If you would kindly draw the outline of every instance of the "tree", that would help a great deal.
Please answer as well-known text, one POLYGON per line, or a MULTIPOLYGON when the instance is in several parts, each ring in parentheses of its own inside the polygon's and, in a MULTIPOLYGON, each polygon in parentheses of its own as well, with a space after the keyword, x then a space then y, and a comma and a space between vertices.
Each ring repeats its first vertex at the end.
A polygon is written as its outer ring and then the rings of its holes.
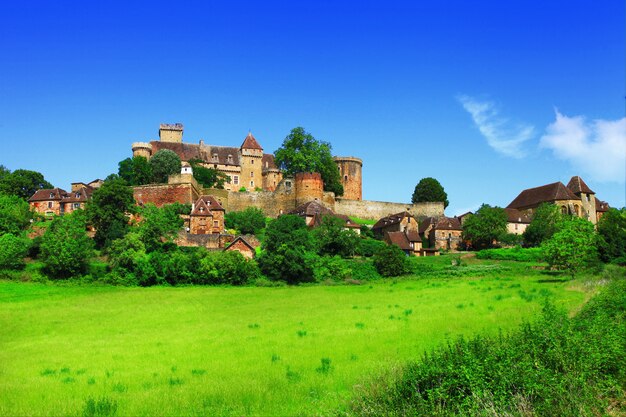
POLYGON ((153 177, 152 168, 146 157, 141 156, 135 156, 132 158, 127 158, 119 162, 118 167, 118 175, 128 183, 129 185, 134 186, 147 184, 151 182, 153 177))
POLYGON ((146 206, 138 210, 141 220, 137 226, 137 233, 140 239, 143 243, 147 252, 151 252, 160 249, 164 243, 171 243, 183 225, 183 221, 177 212, 177 207, 172 205, 167 205, 161 208, 157 208, 154 204, 147 204, 146 206))
POLYGON ((407 257, 405 253, 396 245, 384 245, 373 255, 373 262, 376 269, 380 275, 388 277, 401 275, 408 272, 407 257))
POLYGON ((215 169, 206 167, 201 165, 202 161, 197 159, 193 159, 188 161, 192 167, 194 179, 205 188, 211 188, 224 189, 224 184, 230 182, 230 177, 226 174, 215 169))
POLYGON ((444 209, 450 204, 447 198, 447 194, 441 184, 436 179, 429 177, 425 178, 422 178, 418 183, 415 188, 411 199, 412 203, 433 202, 444 202, 444 209))
POLYGON ((6 175, 10 174, 11 171, 3 165, 0 165, 0 181, 2 181, 2 180, 6 175))
POLYGON ((558 229, 560 224, 563 220, 563 216, 558 206, 550 203, 543 203, 535 210, 531 222, 525 230, 523 234, 524 243, 526 246, 535 247, 539 246, 545 241, 552 237, 558 229))
POLYGON ((151 158, 149 162, 152 169, 153 179, 154 183, 163 183, 167 182, 168 176, 172 174, 180 173, 181 169, 181 161, 179 156, 174 151, 163 149, 156 152, 151 158))
POLYGON ((5 173, 0 181, 0 192, 10 195, 14 195, 26 200, 30 198, 35 192, 41 189, 46 189, 53 188, 52 184, 45 180, 43 174, 35 171, 25 170, 21 168, 10 173, 5 173))
POLYGON ((568 271, 573 278, 576 272, 585 267, 592 265, 597 259, 596 238, 593 224, 587 220, 576 217, 573 217, 563 221, 560 229, 548 240, 542 246, 544 256, 549 265, 554 269, 568 271))
POLYGON ((29 205, 26 201, 17 196, 0 194, 0 234, 9 233, 17 235, 29 225, 32 215, 29 205))
POLYGON ((0 235, 0 269, 21 269, 24 265, 24 258, 27 254, 30 246, 30 240, 26 238, 16 236, 7 232, 6 234, 0 235))
POLYGON ((264 212, 259 208, 253 207, 249 207, 239 212, 228 212, 225 216, 225 224, 228 229, 236 229, 239 233, 246 234, 257 234, 265 227, 266 223, 264 212))
POLYGON ((611 208, 602 216, 597 225, 598 239, 598 246, 600 257, 604 262, 610 262, 621 258, 622 262, 626 261, 626 208, 619 209, 611 208))
POLYGON ((493 246, 494 242, 498 241, 502 235, 506 234, 508 218, 504 209, 483 204, 476 212, 465 220, 463 227, 463 239, 471 241, 472 247, 479 248, 484 248, 493 246))
POLYGON ((331 215, 322 216, 321 224, 312 231, 313 239, 317 248, 318 255, 327 255, 331 256, 338 255, 342 257, 349 257, 353 256, 359 244, 360 237, 352 230, 345 230, 345 220, 331 215))
POLYGON ((92 248, 93 244, 86 232, 86 215, 81 211, 76 211, 72 213, 73 214, 56 217, 43 235, 40 250, 40 258, 44 264, 44 269, 50 276, 58 278, 65 278, 78 275, 86 271, 88 258, 93 254, 92 248))
POLYGON ((312 243, 304 218, 293 215, 283 215, 271 222, 267 228, 265 238, 262 245, 263 251, 258 259, 259 266, 262 272, 272 280, 283 280, 290 284, 296 284, 300 282, 309 282, 314 280, 313 261, 315 254, 311 253, 312 243))
POLYGON ((317 172, 321 174, 324 185, 324 190, 333 192, 338 196, 343 195, 343 188, 338 168, 334 161, 331 153, 332 147, 328 142, 318 141, 301 127, 295 127, 284 140, 282 145, 275 153, 275 160, 277 165, 286 175, 292 175, 302 172, 317 172))
POLYGON ((94 191, 91 199, 87 204, 87 213, 90 224, 94 226, 96 230, 94 239, 99 247, 106 247, 114 240, 122 237, 128 232, 128 220, 127 213, 134 212, 134 201, 133 192, 131 188, 127 186, 124 180, 115 175, 110 175, 105 181, 102 186, 94 191))

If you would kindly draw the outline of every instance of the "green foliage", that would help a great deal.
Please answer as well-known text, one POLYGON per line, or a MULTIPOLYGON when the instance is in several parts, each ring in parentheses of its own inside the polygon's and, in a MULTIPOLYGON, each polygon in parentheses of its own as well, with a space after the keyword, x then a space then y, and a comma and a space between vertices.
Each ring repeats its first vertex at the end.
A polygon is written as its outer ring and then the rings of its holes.
POLYGON ((282 215, 270 222, 266 230, 265 239, 262 245, 263 250, 269 252, 273 251, 281 246, 286 245, 293 247, 302 248, 307 251, 313 249, 312 241, 304 219, 296 215, 282 215))
POLYGON ((355 252, 360 240, 359 236, 353 230, 345 230, 345 222, 343 219, 329 215, 322 216, 321 224, 313 229, 311 234, 318 254, 323 256, 328 255, 332 256, 337 255, 344 257, 349 257, 354 256, 355 252))
POLYGON ((247 259, 237 251, 227 251, 225 252, 209 252, 201 259, 200 263, 199 274, 196 278, 198 284, 207 284, 214 285, 218 284, 237 285, 245 285, 261 277, 260 271, 255 261, 247 259))
POLYGON ((0 193, 0 234, 9 233, 17 235, 28 226, 32 218, 32 214, 28 203, 20 197, 12 195, 7 195, 0 193))
POLYGON ((83 408, 82 417, 114 417, 117 413, 118 405, 117 401, 111 398, 107 397, 103 397, 95 399, 90 396, 85 402, 83 408))
POLYGON ((24 258, 27 254, 30 246, 30 240, 26 238, 22 238, 9 233, 0 235, 0 269, 20 269, 24 267, 24 258))
POLYGON ((110 265, 115 273, 122 275, 135 274, 141 263, 147 258, 146 249, 138 233, 134 232, 127 234, 122 238, 113 241, 108 249, 110 265))
POLYGON ((134 186, 148 184, 153 180, 152 166, 144 156, 135 156, 132 158, 127 158, 119 162, 118 167, 118 173, 119 177, 125 180, 129 185, 134 186))
POLYGON ((586 220, 576 217, 572 217, 562 222, 559 230, 548 240, 542 244, 542 249, 546 260, 551 267, 560 270, 568 271, 573 276, 578 271, 586 267, 593 265, 597 260, 596 238, 593 224, 586 220))
POLYGON ((563 219, 563 216, 558 206, 550 203, 543 203, 535 210, 531 222, 525 230, 523 234, 523 238, 525 246, 535 247, 539 246, 545 241, 552 237, 553 234, 558 230, 559 226, 563 219))
POLYGON ((295 127, 284 140, 282 145, 275 153, 275 160, 278 167, 287 175, 292 175, 302 172, 316 172, 320 173, 324 184, 324 190, 333 192, 338 196, 343 195, 343 189, 339 171, 331 153, 332 147, 328 142, 319 141, 301 127, 295 127))
POLYGON ((409 265, 407 256, 400 248, 395 245, 385 245, 376 252, 373 257, 373 264, 380 275, 387 277, 399 276, 409 272, 409 265))
POLYGON ((492 207, 487 204, 483 204, 476 212, 465 220, 463 227, 463 238, 470 241, 473 248, 481 249, 491 247, 507 232, 507 225, 508 219, 504 209, 497 207, 492 207))
POLYGON ((612 208, 602 215, 597 225, 598 239, 598 246, 600 257, 604 262, 609 262, 626 257, 626 207, 619 210, 612 208))
POLYGON ((412 203, 433 202, 444 202, 444 209, 450 204, 447 198, 447 194, 444 190, 443 186, 435 179, 430 177, 426 177, 421 179, 415 187, 413 194, 411 199, 412 203))
POLYGON ((116 176, 110 176, 104 182, 102 186, 94 191, 91 199, 87 204, 87 214, 90 224, 94 226, 96 230, 94 240, 99 247, 106 247, 114 240, 122 237, 128 232, 128 220, 127 213, 131 213, 135 210, 133 192, 131 188, 127 186, 124 180, 116 176))
POLYGON ((345 260, 338 256, 323 256, 318 259, 315 265, 314 272, 314 278, 318 282, 343 281, 352 278, 352 270, 349 265, 349 263, 345 260))
POLYGON ((152 169, 153 178, 153 182, 158 183, 166 183, 169 175, 181 173, 181 161, 179 156, 173 151, 167 149, 163 149, 158 151, 150 158, 149 163, 152 169))
POLYGON ((139 209, 138 213, 141 219, 137 226, 137 233, 141 240, 145 246, 147 252, 151 252, 159 249, 165 244, 172 242, 183 225, 183 219, 178 215, 178 206, 168 205, 158 208, 150 203, 139 209))
POLYGON ((92 240, 86 235, 86 215, 81 211, 75 211, 71 215, 67 215, 56 217, 46 231, 42 238, 40 250, 40 258, 43 262, 45 272, 54 278, 66 278, 79 275, 85 272, 87 267, 87 263, 93 252, 93 248, 92 240))
POLYGON ((247 191, 246 187, 242 186, 238 191, 241 192, 245 192, 247 191))
POLYGON ((229 182, 229 176, 224 173, 212 168, 209 168, 202 165, 202 161, 197 159, 193 159, 188 161, 192 167, 193 172, 193 176, 199 184, 206 188, 211 188, 224 189, 224 184, 229 182))
POLYGON ((0 192, 9 195, 17 196, 25 200, 27 200, 37 191, 41 189, 48 189, 53 188, 52 184, 45 180, 43 174, 35 171, 19 169, 10 173, 4 172, 2 177, 0 180, 0 192))
POLYGON ((0 183, 4 177, 11 173, 11 171, 3 165, 0 165, 0 183))
POLYGON ((371 257, 386 244, 385 242, 371 238, 372 237, 363 238, 363 232, 360 237, 362 238, 358 241, 358 245, 356 247, 356 255, 366 257, 371 257))
POLYGON ((254 207, 247 207, 245 210, 237 212, 235 211, 229 212, 225 214, 225 226, 229 229, 235 229, 242 234, 258 234, 261 230, 265 228, 266 223, 265 216, 262 209, 254 207))
POLYGON ((622 279, 612 282, 607 289, 588 304, 576 318, 569 319, 566 314, 549 305, 545 307, 541 318, 533 323, 525 323, 515 332, 494 337, 477 336, 469 340, 461 338, 424 355, 420 361, 409 363, 392 382, 375 386, 353 401, 350 414, 399 416, 404 415, 452 415, 459 416, 516 415, 556 416, 575 415, 605 415, 607 410, 623 401, 626 381, 626 282, 622 279))
POLYGON ((482 250, 476 253, 476 257, 480 259, 503 260, 507 260, 523 262, 539 262, 543 261, 543 252, 541 248, 523 248, 519 246, 509 249, 488 249, 482 250))

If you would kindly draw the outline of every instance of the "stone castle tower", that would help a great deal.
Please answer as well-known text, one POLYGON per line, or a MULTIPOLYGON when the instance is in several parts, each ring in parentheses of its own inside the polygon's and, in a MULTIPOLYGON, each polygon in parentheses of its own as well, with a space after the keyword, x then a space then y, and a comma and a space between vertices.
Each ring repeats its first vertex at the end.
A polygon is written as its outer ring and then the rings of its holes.
POLYGON ((344 188, 344 194, 342 198, 354 200, 362 200, 362 161, 360 158, 352 157, 334 157, 334 160, 338 167, 341 178, 341 182, 344 188))
POLYGON ((263 186, 263 181, 262 174, 263 166, 262 162, 263 158, 263 149, 253 136, 251 132, 249 132, 239 150, 240 155, 241 175, 241 184, 249 190, 252 191, 263 186))
POLYGON ((175 124, 160 124, 159 135, 160 141, 165 142, 178 143, 182 143, 183 130, 183 126, 180 122, 175 124))
POLYGON ((308 173, 304 172, 295 174, 296 207, 313 200, 322 201, 324 192, 323 189, 323 182, 320 173, 308 173))

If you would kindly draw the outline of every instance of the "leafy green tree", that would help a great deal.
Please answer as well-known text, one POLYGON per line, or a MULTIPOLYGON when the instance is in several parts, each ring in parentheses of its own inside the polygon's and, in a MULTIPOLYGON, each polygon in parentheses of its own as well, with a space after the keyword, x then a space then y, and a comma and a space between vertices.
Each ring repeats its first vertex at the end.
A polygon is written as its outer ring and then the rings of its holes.
POLYGON ((286 175, 292 175, 302 172, 317 172, 321 174, 325 190, 334 192, 338 196, 343 195, 343 188, 338 168, 332 157, 331 151, 333 147, 327 142, 319 141, 301 127, 295 127, 284 140, 282 145, 275 153, 275 160, 277 165, 286 175))
POLYGON ((407 255, 396 245, 384 245, 373 255, 373 262, 375 267, 379 274, 386 277, 399 276, 409 272, 407 255))
POLYGON ((86 271, 87 263, 93 252, 93 244, 91 239, 87 236, 86 229, 86 215, 81 211, 76 211, 69 215, 60 216, 55 218, 46 231, 42 238, 40 250, 40 258, 44 264, 44 270, 51 276, 57 278, 65 278, 78 275, 86 271))
POLYGON ((2 181, 2 180, 6 175, 10 174, 11 171, 3 165, 0 165, 0 181, 2 181))
POLYGON ((430 177, 426 177, 421 179, 416 186, 412 195, 411 203, 436 202, 444 202, 444 209, 450 204, 447 198, 447 194, 444 190, 443 186, 435 179, 430 177))
POLYGON ((600 257, 604 262, 609 262, 620 258, 626 262, 626 208, 619 209, 611 208, 602 216, 597 225, 598 238, 598 246, 600 257))
POLYGON ((558 229, 560 224, 563 220, 563 216, 558 206, 550 203, 543 203, 535 210, 531 222, 525 230, 523 234, 523 238, 525 246, 535 247, 539 246, 545 241, 552 237, 558 229))
POLYGON ((152 204, 148 204, 138 210, 141 220, 137 226, 137 233, 145 246, 146 252, 151 252, 160 249, 164 243, 171 243, 183 225, 183 219, 178 215, 176 206, 169 205, 159 208, 152 204))
POLYGON ((314 277, 313 268, 314 262, 310 262, 315 256, 311 251, 313 247, 312 241, 304 219, 294 215, 282 215, 268 225, 262 247, 263 251, 258 259, 260 269, 266 276, 273 280, 283 280, 290 284, 313 281, 314 277))
POLYGON ((149 163, 152 169, 153 179, 154 183, 167 183, 168 175, 180 173, 181 169, 181 161, 179 156, 174 151, 163 149, 156 152, 150 159, 149 163))
POLYGON ((473 247, 479 249, 491 247, 496 242, 507 233, 507 226, 508 218, 504 209, 483 204, 474 214, 466 219, 463 226, 463 236, 465 240, 470 240, 473 247))
POLYGON ((27 254, 30 246, 30 239, 19 237, 9 233, 0 235, 0 269, 21 269, 24 265, 24 258, 27 254))
POLYGON ((237 212, 235 211, 226 213, 225 218, 225 224, 228 229, 236 229, 239 233, 246 234, 258 234, 266 225, 265 215, 262 209, 254 207, 248 207, 242 211, 237 212))
POLYGON ((90 224, 94 226, 96 230, 94 239, 99 247, 106 247, 114 240, 122 237, 128 232, 128 218, 127 213, 132 213, 135 207, 133 193, 132 189, 128 186, 124 180, 115 175, 110 175, 104 182, 102 186, 94 191, 91 199, 87 204, 87 214, 90 224))
POLYGON ((576 217, 572 217, 563 221, 561 227, 550 239, 543 243, 542 247, 545 259, 551 267, 560 270, 568 271, 573 277, 577 271, 592 265, 597 259, 596 238, 593 224, 587 220, 576 217))
POLYGON ((197 159, 193 159, 188 161, 192 167, 194 179, 205 188, 211 188, 224 189, 224 184, 230 182, 230 177, 226 174, 215 169, 206 167, 201 165, 202 161, 197 159))
POLYGON ((46 189, 53 188, 52 184, 45 180, 43 174, 35 171, 19 169, 9 173, 5 173, 0 181, 0 192, 5 194, 17 196, 25 200, 29 199, 35 192, 41 189, 46 189))
POLYGON ((152 168, 146 157, 140 156, 135 156, 132 158, 127 158, 119 162, 118 167, 118 175, 130 185, 135 186, 147 184, 151 182, 153 177, 152 168))
POLYGON ((17 235, 28 226, 33 216, 28 203, 19 196, 0 194, 0 234, 9 233, 17 235))
POLYGON ((255 261, 247 259, 237 251, 227 251, 225 252, 207 252, 200 262, 200 269, 197 275, 201 281, 197 282, 202 284, 219 285, 223 284, 234 285, 244 285, 260 277, 260 271, 255 261))
POLYGON ((321 224, 312 231, 312 235, 319 255, 327 255, 331 256, 338 255, 342 257, 350 257, 354 255, 359 243, 360 238, 353 230, 345 230, 345 221, 333 216, 327 215, 322 217, 321 224))

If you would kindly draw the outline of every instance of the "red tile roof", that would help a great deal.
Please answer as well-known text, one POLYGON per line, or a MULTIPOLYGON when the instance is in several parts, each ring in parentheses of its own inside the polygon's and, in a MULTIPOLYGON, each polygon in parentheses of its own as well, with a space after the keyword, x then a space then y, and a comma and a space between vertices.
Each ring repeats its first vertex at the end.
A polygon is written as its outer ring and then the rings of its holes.
POLYGON ((395 245, 399 247, 403 250, 412 250, 409 240, 404 232, 396 231, 398 232, 387 232, 386 234, 390 243, 395 245))
POLYGON ((195 202, 194 207, 190 215, 195 216, 206 216, 211 215, 211 211, 225 211, 221 204, 213 196, 209 195, 203 195, 195 202))
POLYGON ((596 211, 599 212, 607 212, 610 207, 608 203, 604 201, 602 201, 596 198, 596 211))
POLYGON ((29 198, 28 202, 41 201, 48 201, 52 200, 54 201, 63 199, 63 196, 67 195, 67 192, 65 190, 58 188, 54 188, 52 189, 42 189, 38 190, 29 198))
POLYGON ((389 226, 395 224, 401 223, 404 218, 408 216, 408 217, 412 217, 410 213, 406 211, 394 214, 382 218, 377 221, 372 228, 373 230, 378 229, 389 226))
POLYGON ((547 202, 553 202, 559 200, 577 200, 581 199, 577 196, 568 188, 560 182, 556 182, 542 186, 524 190, 506 207, 511 208, 520 209, 537 206, 542 203, 547 202))
POLYGON ((254 137, 251 132, 249 132, 245 139, 240 148, 243 149, 254 149, 263 150, 263 149, 254 137))
POLYGON ((567 186, 572 192, 578 195, 581 193, 595 194, 587 185, 580 176, 573 176, 570 180, 567 186))

